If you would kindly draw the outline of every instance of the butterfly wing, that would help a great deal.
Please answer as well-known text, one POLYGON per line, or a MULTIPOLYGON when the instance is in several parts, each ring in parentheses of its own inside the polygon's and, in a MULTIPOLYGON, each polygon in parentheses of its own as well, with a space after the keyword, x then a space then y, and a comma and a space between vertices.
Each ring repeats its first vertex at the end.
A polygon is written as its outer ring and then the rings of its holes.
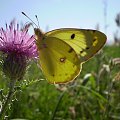
POLYGON ((78 56, 75 51, 74 51, 70 45, 63 41, 58 38, 52 37, 46 37, 46 38, 42 40, 38 48, 39 50, 39 63, 44 74, 47 80, 51 83, 62 83, 70 81, 74 79, 80 73, 81 67, 78 56))
POLYGON ((80 62, 84 62, 86 61, 99 51, 103 46, 105 44, 106 40, 107 39, 105 34, 101 32, 96 30, 82 29, 66 28, 61 28, 63 29, 58 29, 48 32, 45 34, 46 36, 58 38, 64 41, 68 44, 73 48, 80 58, 80 62))

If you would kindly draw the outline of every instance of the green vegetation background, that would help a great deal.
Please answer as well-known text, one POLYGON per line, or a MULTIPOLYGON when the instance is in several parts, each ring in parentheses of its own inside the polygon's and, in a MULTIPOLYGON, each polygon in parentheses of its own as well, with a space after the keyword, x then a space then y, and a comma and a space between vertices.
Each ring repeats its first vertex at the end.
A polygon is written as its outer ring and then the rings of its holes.
MULTIPOLYGON (((120 78, 119 74, 120 70, 120 64, 114 64, 115 58, 120 58, 120 46, 113 45, 104 47, 103 51, 102 51, 90 60, 83 65, 83 69, 81 73, 77 79, 72 83, 66 85, 62 85, 58 86, 50 84, 46 81, 40 70, 37 66, 35 62, 32 62, 32 65, 28 69, 23 81, 20 81, 20 85, 16 86, 16 96, 14 96, 14 100, 10 108, 11 110, 6 114, 10 115, 8 119, 13 119, 18 118, 30 120, 52 120, 54 117, 54 120, 110 120, 120 120, 120 78)), ((4 89, 3 93, 5 94, 7 92, 8 80, 1 71, 0 78, 0 90, 4 89)))

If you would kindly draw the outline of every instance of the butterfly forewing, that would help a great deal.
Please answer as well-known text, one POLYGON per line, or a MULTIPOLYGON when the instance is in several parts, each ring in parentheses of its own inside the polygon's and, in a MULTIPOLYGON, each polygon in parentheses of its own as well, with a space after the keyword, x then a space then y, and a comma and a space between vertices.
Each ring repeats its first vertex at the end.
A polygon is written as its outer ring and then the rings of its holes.
POLYGON ((61 39, 63 41, 64 41, 72 47, 79 56, 80 62, 84 62, 86 61, 98 52, 102 47, 105 44, 106 40, 106 35, 103 33, 99 31, 95 30, 78 29, 70 28, 65 28, 61 29, 57 29, 46 33, 46 36, 49 37, 55 37, 61 39))

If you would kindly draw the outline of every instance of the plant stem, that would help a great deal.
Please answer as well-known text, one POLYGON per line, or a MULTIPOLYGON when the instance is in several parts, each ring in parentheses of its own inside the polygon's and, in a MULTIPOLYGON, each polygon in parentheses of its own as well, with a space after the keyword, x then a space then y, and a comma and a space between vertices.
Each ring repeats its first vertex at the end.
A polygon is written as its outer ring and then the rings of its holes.
POLYGON ((61 93, 59 97, 58 101, 55 107, 51 120, 54 120, 56 113, 58 109, 60 103, 66 91, 65 91, 61 93))
POLYGON ((16 81, 17 80, 11 80, 10 83, 9 91, 3 105, 1 110, 0 113, 0 120, 4 119, 6 111, 7 111, 9 103, 11 102, 13 94, 14 94, 14 88, 16 81))

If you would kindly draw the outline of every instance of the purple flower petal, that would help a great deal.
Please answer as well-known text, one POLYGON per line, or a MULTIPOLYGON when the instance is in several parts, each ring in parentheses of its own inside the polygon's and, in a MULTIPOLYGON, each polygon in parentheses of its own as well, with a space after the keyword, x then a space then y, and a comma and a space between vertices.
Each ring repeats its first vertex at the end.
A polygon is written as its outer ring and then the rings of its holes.
POLYGON ((38 57, 37 46, 36 46, 34 37, 29 35, 28 33, 28 29, 30 25, 31 24, 27 24, 23 29, 19 30, 19 24, 16 24, 15 20, 11 21, 11 22, 8 29, 8 25, 6 23, 6 29, 5 31, 2 27, 0 30, 0 51, 4 52, 2 53, 12 54, 16 54, 14 55, 18 57, 20 56, 24 56, 29 59, 30 58, 34 58, 38 57))

